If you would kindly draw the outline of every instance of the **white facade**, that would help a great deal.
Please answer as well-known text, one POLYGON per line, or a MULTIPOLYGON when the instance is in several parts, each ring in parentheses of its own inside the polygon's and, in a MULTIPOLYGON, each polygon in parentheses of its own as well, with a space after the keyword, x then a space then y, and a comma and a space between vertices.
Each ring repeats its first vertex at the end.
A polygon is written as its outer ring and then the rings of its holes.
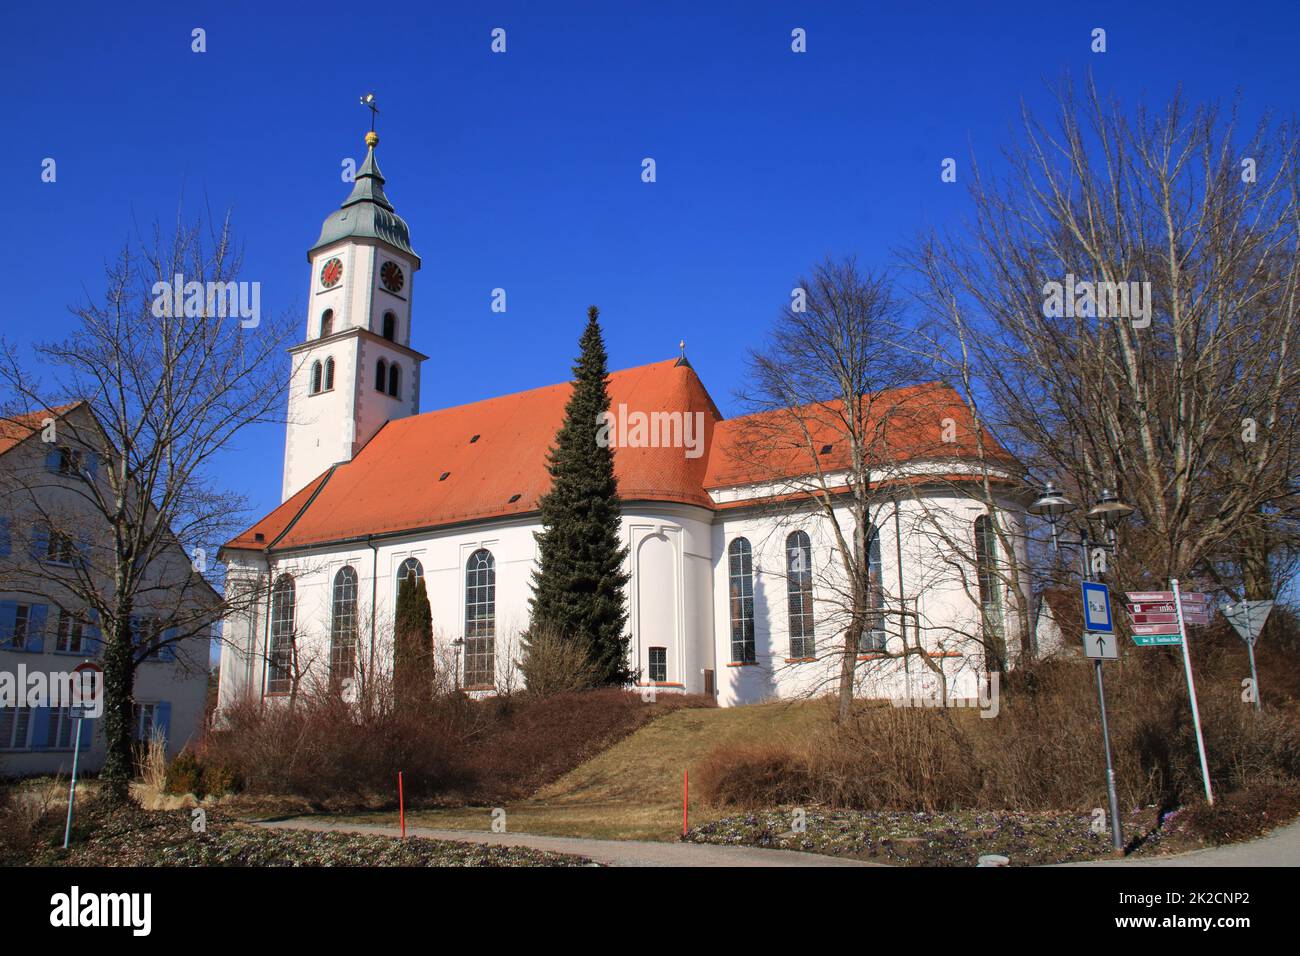
MULTIPOLYGON (((44 674, 46 679, 70 673, 80 662, 98 660, 102 647, 94 618, 57 582, 71 562, 50 559, 47 522, 79 530, 77 546, 92 568, 103 567, 97 559, 110 549, 102 519, 83 498, 84 482, 105 482, 98 466, 88 464, 74 471, 60 467, 60 449, 77 445, 67 434, 87 434, 96 428, 85 406, 76 406, 65 416, 45 418, 56 423, 51 442, 43 442, 40 430, 0 454, 0 483, 7 507, 0 519, 0 674, 18 683, 18 675, 44 674)), ((209 640, 204 635, 181 639, 137 667, 134 688, 137 736, 142 740, 158 730, 166 737, 169 756, 197 738, 203 729, 207 696, 209 640)), ((23 707, 17 699, 12 706, 0 706, 0 775, 70 773, 73 751, 73 723, 56 706, 23 707)), ((100 720, 83 721, 79 766, 86 771, 98 769, 107 755, 100 720)), ((169 561, 189 566, 189 559, 178 548, 151 563, 148 574, 158 573, 149 586, 163 581, 169 561)))

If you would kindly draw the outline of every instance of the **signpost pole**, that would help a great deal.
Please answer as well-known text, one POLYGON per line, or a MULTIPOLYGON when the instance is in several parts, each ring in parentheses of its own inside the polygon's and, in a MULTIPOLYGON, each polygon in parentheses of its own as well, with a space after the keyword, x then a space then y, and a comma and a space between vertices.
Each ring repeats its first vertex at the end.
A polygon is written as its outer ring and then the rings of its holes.
MULTIPOLYGON (((1094 661, 1106 763, 1107 790, 1113 849, 1117 852, 1123 852, 1123 839, 1118 804, 1109 733, 1105 697, 1102 661, 1098 659, 1094 661)), ((1082 540, 1082 573, 1084 582, 1091 582, 1090 567, 1090 543, 1086 532, 1082 540)))
POLYGON ((76 722, 74 730, 75 738, 70 787, 65 825, 65 834, 63 842, 63 849, 68 849, 70 838, 70 833, 77 780, 82 720, 85 718, 79 716, 76 722))
POLYGON ((1184 617, 1178 579, 1171 579, 1171 587, 1173 592, 1180 633, 1182 650, 1188 688, 1205 790, 1208 804, 1214 804, 1211 782, 1201 726, 1190 658, 1188 635, 1184 617))
MULTIPOLYGON (((1255 708, 1257 712, 1263 708, 1257 675, 1254 651, 1255 638, 1252 636, 1246 640, 1251 671, 1252 688, 1255 698, 1255 708)), ((1245 614, 1247 633, 1253 635, 1250 625, 1250 605, 1248 602, 1245 607, 1245 614)))

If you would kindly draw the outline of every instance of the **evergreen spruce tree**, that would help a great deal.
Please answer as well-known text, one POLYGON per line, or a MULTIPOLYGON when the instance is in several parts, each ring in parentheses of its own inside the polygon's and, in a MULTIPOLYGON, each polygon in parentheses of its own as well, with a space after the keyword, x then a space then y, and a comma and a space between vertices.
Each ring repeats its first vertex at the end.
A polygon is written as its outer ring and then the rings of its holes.
POLYGON ((432 633, 431 608, 423 582, 408 574, 401 579, 397 600, 394 630, 394 692, 397 708, 404 710, 420 707, 431 699, 433 682, 432 633))
POLYGON ((627 616, 624 588, 629 578, 622 568, 627 552, 619 537, 621 510, 613 464, 613 449, 596 442, 602 415, 610 409, 607 387, 607 358, 596 307, 591 305, 574 372, 573 391, 547 462, 553 485, 540 502, 542 531, 538 533, 539 565, 534 573, 531 627, 539 633, 546 628, 566 640, 583 643, 594 667, 595 684, 618 685, 634 681, 637 675, 628 662, 630 636, 625 633, 627 616))

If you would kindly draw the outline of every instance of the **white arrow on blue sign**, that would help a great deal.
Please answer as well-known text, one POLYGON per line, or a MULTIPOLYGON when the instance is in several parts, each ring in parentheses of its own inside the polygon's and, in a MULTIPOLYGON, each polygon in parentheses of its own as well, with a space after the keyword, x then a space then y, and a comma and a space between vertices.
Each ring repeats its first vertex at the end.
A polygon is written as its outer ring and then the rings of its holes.
POLYGON ((1093 582, 1083 582, 1082 587, 1084 631, 1114 633, 1108 586, 1104 584, 1093 582))

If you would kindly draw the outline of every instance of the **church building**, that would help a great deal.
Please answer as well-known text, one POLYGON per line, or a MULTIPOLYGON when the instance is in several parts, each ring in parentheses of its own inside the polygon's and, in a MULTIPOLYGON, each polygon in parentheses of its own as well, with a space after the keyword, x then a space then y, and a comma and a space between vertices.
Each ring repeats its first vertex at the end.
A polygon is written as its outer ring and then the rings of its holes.
MULTIPOLYGON (((327 218, 309 254, 310 294, 303 341, 292 348, 281 504, 222 548, 228 587, 254 589, 261 596, 252 612, 225 621, 219 703, 282 697, 309 687, 357 684, 367 673, 391 671, 393 621, 399 582, 410 576, 425 586, 432 610, 437 656, 458 687, 475 694, 519 688, 520 635, 527 629, 541 498, 549 488, 546 454, 562 421, 571 386, 567 382, 421 413, 421 353, 411 345, 415 279, 422 262, 384 189, 372 132, 350 196, 327 218)), ((724 419, 686 355, 610 373, 611 426, 625 542, 631 664, 643 689, 711 695, 723 706, 835 691, 845 639, 844 581, 831 521, 795 492, 813 469, 797 455, 751 456, 740 451, 753 416, 724 419)), ((977 461, 971 412, 954 389, 936 383, 899 391, 897 404, 911 413, 891 428, 892 459, 879 476, 868 544, 874 614, 858 637, 855 684, 863 696, 901 697, 928 668, 904 647, 920 648, 954 685, 984 672, 989 628, 1014 648, 1017 596, 997 567, 1024 566, 1023 545, 1002 549, 989 530, 989 463, 977 461)), ((821 478, 848 473, 848 449, 827 436, 815 468, 821 478)), ((1016 492, 1010 459, 1000 449, 992 484, 1010 505, 1016 492)), ((998 517, 1021 543, 1015 508, 1001 510, 998 517)))

